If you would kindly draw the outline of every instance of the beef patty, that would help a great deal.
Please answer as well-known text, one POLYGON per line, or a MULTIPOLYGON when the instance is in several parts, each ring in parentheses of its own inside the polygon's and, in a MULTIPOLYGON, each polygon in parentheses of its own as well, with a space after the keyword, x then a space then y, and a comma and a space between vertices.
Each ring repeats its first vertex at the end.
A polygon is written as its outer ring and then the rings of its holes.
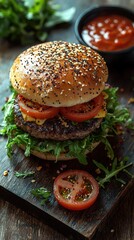
POLYGON ((23 117, 19 108, 17 100, 15 100, 14 111, 15 121, 16 125, 22 129, 26 132, 27 132, 32 136, 36 138, 45 139, 50 139, 62 141, 70 139, 81 139, 87 136, 100 126, 101 122, 102 122, 102 118, 94 118, 90 120, 80 123, 75 123, 69 120, 64 118, 64 117, 59 115, 51 119, 45 121, 43 125, 38 125, 34 122, 28 122, 24 121, 23 117))

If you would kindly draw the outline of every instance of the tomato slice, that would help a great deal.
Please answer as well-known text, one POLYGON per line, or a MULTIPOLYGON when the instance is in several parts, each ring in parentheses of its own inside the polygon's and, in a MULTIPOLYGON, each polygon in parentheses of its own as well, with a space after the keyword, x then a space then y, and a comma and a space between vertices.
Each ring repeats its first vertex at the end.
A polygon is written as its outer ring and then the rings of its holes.
POLYGON ((70 210, 81 210, 89 208, 96 200, 98 196, 99 192, 99 186, 96 180, 88 172, 81 170, 69 170, 67 171, 62 173, 55 179, 54 184, 54 193, 55 197, 59 204, 66 208, 70 210))
POLYGON ((24 98, 23 96, 19 95, 18 96, 18 104, 22 112, 26 114, 31 117, 35 118, 36 119, 47 119, 52 118, 58 114, 59 110, 59 108, 47 106, 41 105, 37 103, 36 103, 24 98))
POLYGON ((77 122, 82 122, 86 120, 88 120, 96 116, 100 110, 103 104, 104 99, 102 94, 100 94, 100 95, 90 101, 86 103, 79 104, 71 107, 64 107, 60 109, 61 114, 62 114, 68 119, 77 122))

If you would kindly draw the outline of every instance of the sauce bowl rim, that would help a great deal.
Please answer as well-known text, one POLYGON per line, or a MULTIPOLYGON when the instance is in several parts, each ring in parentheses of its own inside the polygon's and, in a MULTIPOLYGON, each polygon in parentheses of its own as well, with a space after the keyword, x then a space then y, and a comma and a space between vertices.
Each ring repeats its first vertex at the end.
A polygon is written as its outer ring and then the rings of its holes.
MULTIPOLYGON (((118 50, 110 51, 106 51, 97 49, 92 46, 88 45, 83 39, 81 35, 81 29, 83 24, 84 27, 84 22, 82 25, 82 21, 86 21, 86 19, 90 18, 90 14, 94 12, 98 12, 99 10, 100 14, 102 10, 106 10, 107 9, 112 11, 113 10, 117 11, 117 15, 119 10, 120 16, 122 11, 126 13, 126 17, 125 15, 121 15, 124 16, 131 20, 134 21, 134 12, 127 8, 119 6, 111 5, 93 5, 80 14, 76 20, 74 27, 75 34, 77 39, 79 42, 80 43, 88 47, 92 47, 91 48, 99 53, 107 54, 111 54, 113 55, 122 53, 126 53, 126 52, 134 50, 134 46, 133 45, 129 47, 118 50), (127 14, 132 16, 132 18, 129 18, 129 16, 127 16, 127 14), (133 20, 132 19, 133 17, 133 20)), ((94 19, 96 17, 95 15, 94 19)))

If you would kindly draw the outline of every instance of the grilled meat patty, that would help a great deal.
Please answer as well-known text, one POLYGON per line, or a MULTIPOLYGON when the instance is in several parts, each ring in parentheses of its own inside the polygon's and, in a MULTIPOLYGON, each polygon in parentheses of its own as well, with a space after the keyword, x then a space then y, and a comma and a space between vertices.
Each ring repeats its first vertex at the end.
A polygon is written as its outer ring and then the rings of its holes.
POLYGON ((34 122, 28 122, 24 121, 24 120, 18 105, 17 99, 15 100, 14 111, 15 121, 16 125, 22 129, 26 132, 27 132, 32 136, 36 138, 43 139, 49 139, 62 141, 70 139, 81 139, 87 136, 91 133, 97 128, 99 128, 100 124, 101 124, 102 118, 94 118, 88 121, 80 123, 75 123, 69 120, 64 118, 64 117, 59 115, 51 119, 46 120, 43 125, 38 125, 34 122))

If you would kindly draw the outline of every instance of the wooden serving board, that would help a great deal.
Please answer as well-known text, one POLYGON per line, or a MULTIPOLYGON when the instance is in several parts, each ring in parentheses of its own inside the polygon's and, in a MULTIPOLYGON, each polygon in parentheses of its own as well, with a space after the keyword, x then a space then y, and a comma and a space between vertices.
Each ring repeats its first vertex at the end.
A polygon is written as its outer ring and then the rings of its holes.
MULTIPOLYGON (((95 176, 95 169, 92 163, 92 159, 106 163, 108 160, 104 151, 103 146, 99 146, 94 153, 88 156, 88 165, 86 166, 79 164, 77 160, 62 162, 55 162, 43 161, 33 156, 26 158, 22 150, 16 148, 11 159, 8 158, 5 150, 6 138, 0 137, 0 151, 1 155, 0 168, 0 195, 10 201, 14 204, 21 207, 33 215, 41 219, 64 233, 68 236, 74 236, 79 239, 91 239, 96 232, 100 230, 106 219, 114 210, 121 199, 133 186, 133 180, 125 174, 122 174, 122 178, 127 182, 124 186, 114 181, 107 185, 105 189, 101 189, 98 200, 90 209, 79 212, 73 212, 65 209, 58 205, 52 194, 51 202, 41 206, 40 201, 31 194, 31 189, 38 187, 45 187, 52 192, 54 178, 61 172, 68 169, 84 169, 95 176), (35 171, 35 176, 23 179, 20 179, 14 176, 15 171, 35 171), (8 170, 8 176, 3 176, 3 171, 8 170), (42 166, 42 171, 37 171, 37 166, 42 166), (32 181, 34 178, 35 182, 32 181)), ((115 74, 110 74, 109 82, 112 81, 113 85, 120 85, 120 98, 121 104, 127 105, 128 98, 133 96, 133 88, 132 69, 130 64, 126 70, 127 74, 119 69, 118 72, 110 71, 115 74), (126 75, 129 81, 125 81, 126 75), (119 73, 120 79, 117 78, 119 73)), ((8 76, 8 71, 14 57, 14 49, 18 55, 19 50, 15 48, 3 54, 1 68, 3 71, 1 73, 1 86, 0 90, 1 98, 1 107, 9 93, 8 87, 9 83, 8 76), (11 57, 7 57, 9 53, 11 57)), ((130 130, 124 134, 122 142, 120 138, 114 140, 113 146, 118 146, 116 150, 118 157, 128 156, 130 162, 134 161, 133 157, 134 153, 134 137, 130 130)), ((134 113, 134 109, 133 105, 128 105, 132 114, 134 113)), ((130 167, 130 172, 134 173, 133 167, 130 167)), ((0 112, 1 122, 3 116, 0 112)))
MULTIPOLYGON (((29 213, 41 219, 69 237, 74 237, 77 239, 91 239, 102 227, 106 221, 107 217, 115 210, 119 202, 128 191, 130 191, 134 185, 133 180, 127 175, 123 173, 121 175, 126 182, 124 186, 114 180, 109 184, 107 184, 105 189, 100 189, 99 197, 95 204, 89 209, 78 212, 69 211, 58 205, 54 198, 53 193, 52 194, 51 202, 45 204, 41 206, 40 201, 31 194, 31 189, 38 187, 45 187, 52 192, 54 178, 61 172, 68 169, 83 169, 95 176, 95 168, 92 162, 93 159, 100 161, 106 164, 108 160, 106 156, 102 145, 99 146, 94 153, 88 155, 88 165, 86 166, 81 165, 77 160, 62 162, 55 162, 43 161, 33 156, 26 158, 22 150, 16 148, 11 159, 8 158, 5 150, 6 138, 0 137, 0 196, 14 204, 22 208, 29 213), (21 172, 26 171, 35 171, 34 177, 24 178, 18 178, 14 176, 15 171, 21 172), (3 176, 4 170, 8 170, 8 176, 3 176), (38 166, 42 166, 41 171, 36 170, 38 166), (34 178, 35 182, 32 181, 34 178)), ((119 95, 120 102, 125 106, 129 107, 129 108, 133 117, 134 115, 134 104, 128 104, 129 97, 134 97, 134 79, 133 56, 124 63, 117 63, 113 67, 113 64, 109 65, 109 83, 120 88, 119 95)), ((16 47, 10 46, 6 43, 2 43, 0 49, 0 107, 2 107, 6 99, 10 95, 9 86, 9 70, 15 57, 25 49, 19 46, 16 47)), ((113 139, 113 145, 116 149, 116 155, 121 157, 128 156, 130 162, 134 162, 134 135, 132 135, 131 131, 126 131, 121 142, 120 139, 113 139)), ((50 34, 48 40, 59 40, 59 39, 73 42, 77 42, 74 36, 73 27, 71 26, 63 30, 59 28, 57 34, 57 30, 50 34)), ((81 1, 75 1, 76 5, 79 3, 79 13, 80 11, 81 1)), ((129 169, 131 173, 134 173, 133 165, 129 169)), ((0 122, 2 122, 3 115, 0 111, 0 122)))

